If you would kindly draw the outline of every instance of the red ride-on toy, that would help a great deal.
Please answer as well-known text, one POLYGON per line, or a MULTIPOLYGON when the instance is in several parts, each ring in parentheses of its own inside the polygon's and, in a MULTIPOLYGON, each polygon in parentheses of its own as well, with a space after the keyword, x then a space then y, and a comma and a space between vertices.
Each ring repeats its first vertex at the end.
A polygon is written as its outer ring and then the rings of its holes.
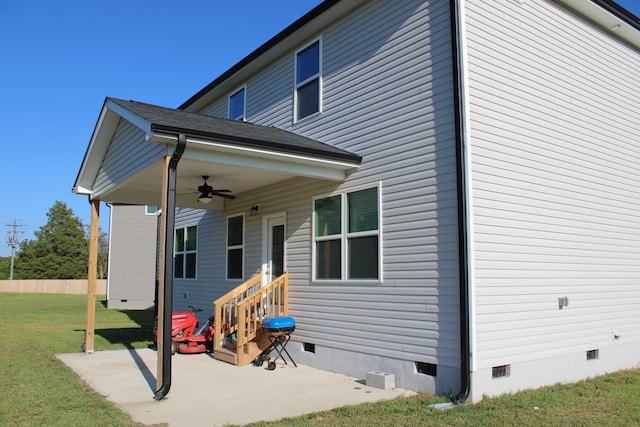
MULTIPOLYGON (((198 327, 198 320, 194 314, 203 310, 194 306, 188 306, 192 311, 176 312, 172 313, 172 317, 171 338, 172 336, 171 351, 172 356, 178 349, 179 343, 183 343, 188 338, 194 335, 197 327, 198 327)), ((157 349, 158 329, 158 320, 156 317, 153 330, 154 345, 157 349)), ((203 352, 207 349, 205 349, 198 352, 203 352)))

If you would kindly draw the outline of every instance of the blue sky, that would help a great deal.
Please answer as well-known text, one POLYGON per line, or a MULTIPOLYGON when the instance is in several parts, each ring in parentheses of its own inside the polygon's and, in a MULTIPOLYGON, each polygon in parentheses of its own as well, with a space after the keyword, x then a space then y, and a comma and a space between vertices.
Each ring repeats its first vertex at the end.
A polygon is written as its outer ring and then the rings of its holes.
MULTIPOLYGON (((90 212, 87 198, 73 194, 71 190, 104 100, 108 96, 141 101, 169 107, 176 107, 267 40, 318 4, 322 0, 191 0, 180 2, 173 0, 111 0, 107 1, 67 0, 0 0, 0 127, 2 134, 2 165, 0 172, 0 256, 9 256, 11 249, 5 242, 14 220, 22 226, 19 239, 33 238, 33 233, 47 222, 46 214, 57 200, 64 201, 85 224, 90 224, 90 212)), ((620 0, 619 3, 640 17, 640 0, 620 0)), ((107 231, 108 209, 103 205, 101 226, 107 231)))

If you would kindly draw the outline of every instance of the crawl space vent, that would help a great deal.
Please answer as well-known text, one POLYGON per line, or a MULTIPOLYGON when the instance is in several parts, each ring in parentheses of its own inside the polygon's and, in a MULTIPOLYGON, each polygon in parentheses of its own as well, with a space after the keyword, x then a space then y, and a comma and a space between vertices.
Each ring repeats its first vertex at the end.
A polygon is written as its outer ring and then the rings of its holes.
POLYGON ((496 366, 492 367, 492 378, 499 378, 506 377, 510 376, 510 365, 499 365, 501 366, 496 366))

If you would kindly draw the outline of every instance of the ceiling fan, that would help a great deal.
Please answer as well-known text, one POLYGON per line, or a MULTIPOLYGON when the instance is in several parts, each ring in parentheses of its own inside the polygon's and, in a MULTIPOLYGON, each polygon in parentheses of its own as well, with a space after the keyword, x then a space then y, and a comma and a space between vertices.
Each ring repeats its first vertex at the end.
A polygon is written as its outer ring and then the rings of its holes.
POLYGON ((208 185, 207 180, 210 176, 202 176, 204 183, 197 188, 200 195, 197 202, 204 203, 209 203, 212 199, 213 196, 217 196, 233 200, 236 196, 229 194, 225 194, 231 192, 231 190, 225 189, 215 189, 208 185))

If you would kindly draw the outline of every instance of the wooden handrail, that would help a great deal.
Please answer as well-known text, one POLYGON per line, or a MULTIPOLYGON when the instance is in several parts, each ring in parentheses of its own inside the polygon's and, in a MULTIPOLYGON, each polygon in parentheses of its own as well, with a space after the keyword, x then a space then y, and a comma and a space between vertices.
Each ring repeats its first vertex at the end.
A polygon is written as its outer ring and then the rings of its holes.
POLYGON ((264 317, 288 316, 288 273, 286 272, 265 286, 261 286, 261 275, 257 275, 213 302, 214 308, 215 327, 213 348, 215 358, 215 351, 223 349, 223 339, 235 333, 236 339, 236 355, 235 359, 236 365, 242 365, 252 362, 246 358, 256 357, 244 352, 245 345, 256 338, 259 328, 264 317))

